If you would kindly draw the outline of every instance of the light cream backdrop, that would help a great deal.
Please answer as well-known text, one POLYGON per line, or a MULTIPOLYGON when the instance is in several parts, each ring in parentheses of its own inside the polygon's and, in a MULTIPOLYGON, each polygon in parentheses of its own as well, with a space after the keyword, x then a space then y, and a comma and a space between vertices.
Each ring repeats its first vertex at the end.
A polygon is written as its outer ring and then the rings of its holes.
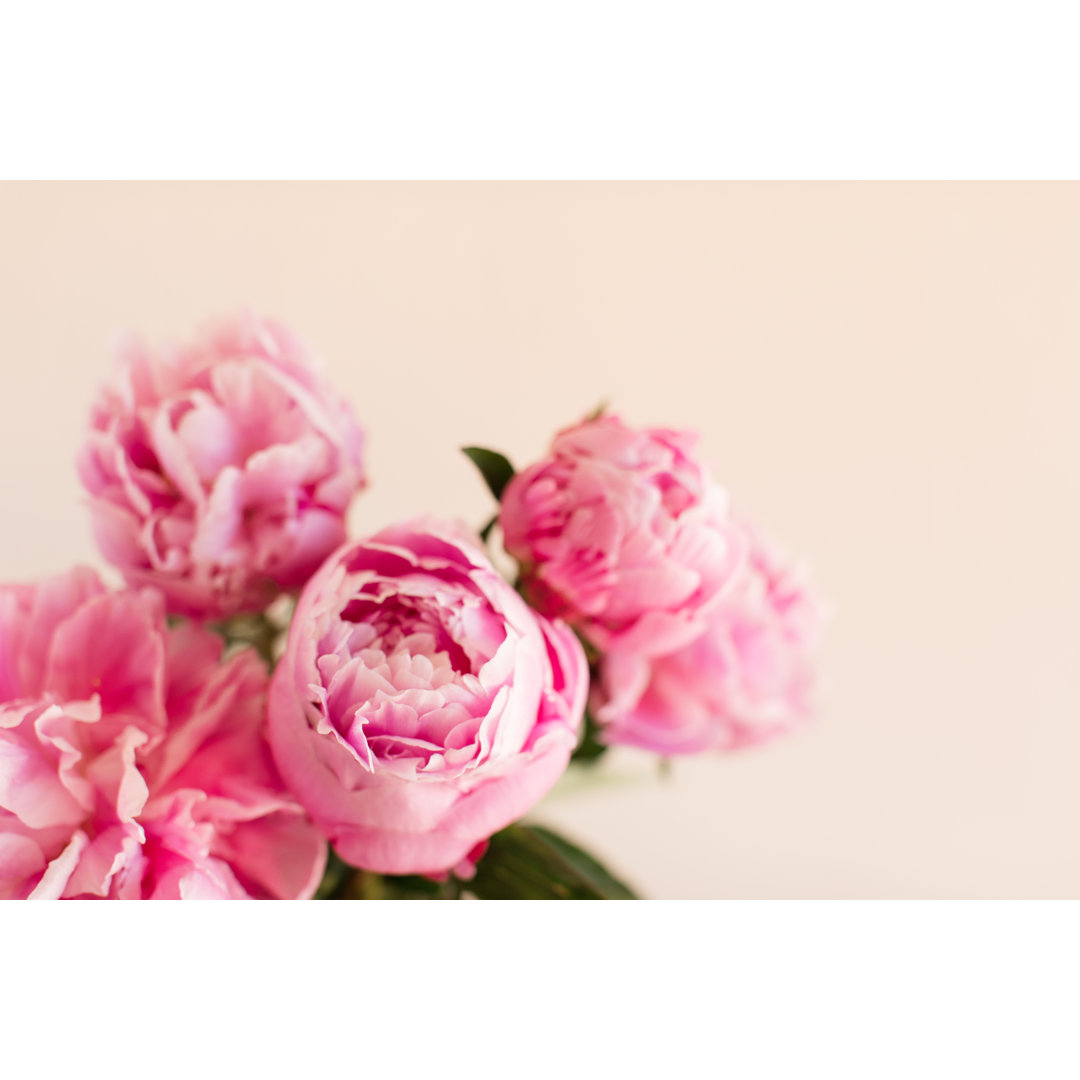
POLYGON ((279 316, 315 345, 368 426, 374 487, 355 508, 357 532, 421 510, 485 520, 490 502, 457 447, 472 442, 504 449, 519 465, 539 455, 553 431, 607 399, 631 421, 700 429, 705 453, 735 498, 793 552, 806 554, 835 610, 824 659, 830 678, 819 723, 796 738, 738 756, 686 760, 663 782, 642 755, 613 755, 604 787, 556 793, 539 814, 594 847, 652 897, 959 897, 1080 896, 1080 424, 1080 185, 650 184, 0 185, 0 450, 0 576, 19 579, 95 558, 72 466, 92 388, 109 371, 111 336, 129 326, 160 340, 241 304, 279 316))

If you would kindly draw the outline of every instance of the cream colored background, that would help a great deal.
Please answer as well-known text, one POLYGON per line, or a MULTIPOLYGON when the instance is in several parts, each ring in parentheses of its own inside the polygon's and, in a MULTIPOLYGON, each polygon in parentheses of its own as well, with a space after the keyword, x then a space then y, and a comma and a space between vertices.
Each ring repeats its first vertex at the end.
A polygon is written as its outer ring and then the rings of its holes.
POLYGON ((806 555, 835 611, 824 659, 830 678, 819 723, 799 736, 744 755, 683 760, 663 782, 642 754, 611 755, 608 786, 556 792, 538 814, 592 846, 651 897, 1080 897, 1080 430, 1080 185, 398 184, 0 185, 0 507, 0 577, 21 578, 96 559, 72 464, 93 386, 109 372, 112 335, 129 326, 159 341, 242 304, 279 316, 316 346, 369 429, 373 489, 355 507, 357 532, 422 509, 484 521, 490 501, 457 447, 470 442, 501 448, 520 466, 539 455, 552 432, 608 398, 630 421, 697 428, 717 476, 789 551, 806 555))

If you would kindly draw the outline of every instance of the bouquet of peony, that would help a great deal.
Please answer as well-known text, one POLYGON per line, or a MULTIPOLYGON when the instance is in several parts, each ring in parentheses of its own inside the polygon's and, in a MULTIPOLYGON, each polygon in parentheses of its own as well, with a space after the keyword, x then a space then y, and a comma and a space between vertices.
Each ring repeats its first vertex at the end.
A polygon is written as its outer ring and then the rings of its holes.
POLYGON ((459 522, 419 518, 350 539, 345 514, 366 483, 364 431, 303 344, 275 322, 243 315, 212 326, 189 343, 156 353, 133 339, 122 346, 116 378, 97 398, 77 463, 100 552, 126 583, 117 590, 83 567, 30 584, 0 585, 0 897, 117 899, 634 898, 631 890, 593 857, 552 831, 522 821, 569 768, 589 769, 614 744, 666 757, 748 747, 786 732, 809 716, 818 612, 799 578, 730 505, 696 456, 694 435, 665 429, 637 429, 603 409, 556 435, 546 458, 517 473, 499 452, 466 448, 499 506, 479 535, 459 522), (496 524, 517 572, 504 579, 485 552, 496 524))

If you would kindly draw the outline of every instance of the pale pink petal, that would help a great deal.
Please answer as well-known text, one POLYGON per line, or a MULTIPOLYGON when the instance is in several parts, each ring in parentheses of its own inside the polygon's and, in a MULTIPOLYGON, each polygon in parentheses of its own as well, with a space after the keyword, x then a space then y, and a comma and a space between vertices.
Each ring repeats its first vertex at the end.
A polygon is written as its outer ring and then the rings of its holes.
POLYGON ((90 840, 83 831, 74 833, 69 843, 59 855, 49 863, 42 878, 29 895, 28 899, 43 900, 59 899, 63 894, 84 850, 89 846, 90 840))
POLYGON ((41 846, 33 838, 19 833, 0 831, 0 900, 24 899, 29 897, 47 865, 47 860, 41 846))

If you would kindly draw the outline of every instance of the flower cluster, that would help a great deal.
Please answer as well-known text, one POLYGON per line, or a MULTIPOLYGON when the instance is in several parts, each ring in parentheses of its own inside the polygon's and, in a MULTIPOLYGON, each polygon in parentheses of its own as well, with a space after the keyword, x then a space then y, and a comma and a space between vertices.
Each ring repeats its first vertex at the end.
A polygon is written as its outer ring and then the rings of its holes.
POLYGON ((813 659, 820 622, 816 605, 799 577, 772 552, 746 522, 731 513, 727 497, 694 456, 695 436, 664 429, 633 430, 615 416, 598 416, 557 434, 548 457, 513 477, 503 493, 500 518, 507 550, 519 561, 524 591, 538 610, 567 620, 598 653, 592 702, 604 742, 628 744, 667 755, 732 749, 765 741, 809 718, 814 670, 813 659))
POLYGON ((265 727, 267 671, 250 650, 222 660, 223 640, 195 623, 167 629, 160 595, 149 590, 109 593, 92 571, 78 569, 31 586, 0 587, 0 898, 307 898, 316 891, 326 860, 325 843, 274 767, 265 727))
POLYGON ((593 859, 549 831, 519 823, 576 759, 591 761, 612 744, 668 755, 751 746, 788 730, 810 716, 818 612, 801 580, 739 515, 698 459, 690 433, 630 427, 614 415, 596 415, 557 435, 547 457, 517 474, 493 451, 472 453, 497 497, 504 544, 521 571, 511 584, 493 567, 480 536, 458 523, 419 518, 356 539, 347 535, 346 512, 367 481, 363 429, 304 346, 277 323, 246 315, 216 323, 187 344, 156 353, 133 341, 122 346, 119 372, 94 405, 78 464, 100 550, 127 584, 110 590, 91 569, 77 569, 36 583, 0 586, 0 898, 283 898, 431 895, 526 896, 632 896, 593 859), (288 631, 267 611, 282 594, 296 599, 288 631))

